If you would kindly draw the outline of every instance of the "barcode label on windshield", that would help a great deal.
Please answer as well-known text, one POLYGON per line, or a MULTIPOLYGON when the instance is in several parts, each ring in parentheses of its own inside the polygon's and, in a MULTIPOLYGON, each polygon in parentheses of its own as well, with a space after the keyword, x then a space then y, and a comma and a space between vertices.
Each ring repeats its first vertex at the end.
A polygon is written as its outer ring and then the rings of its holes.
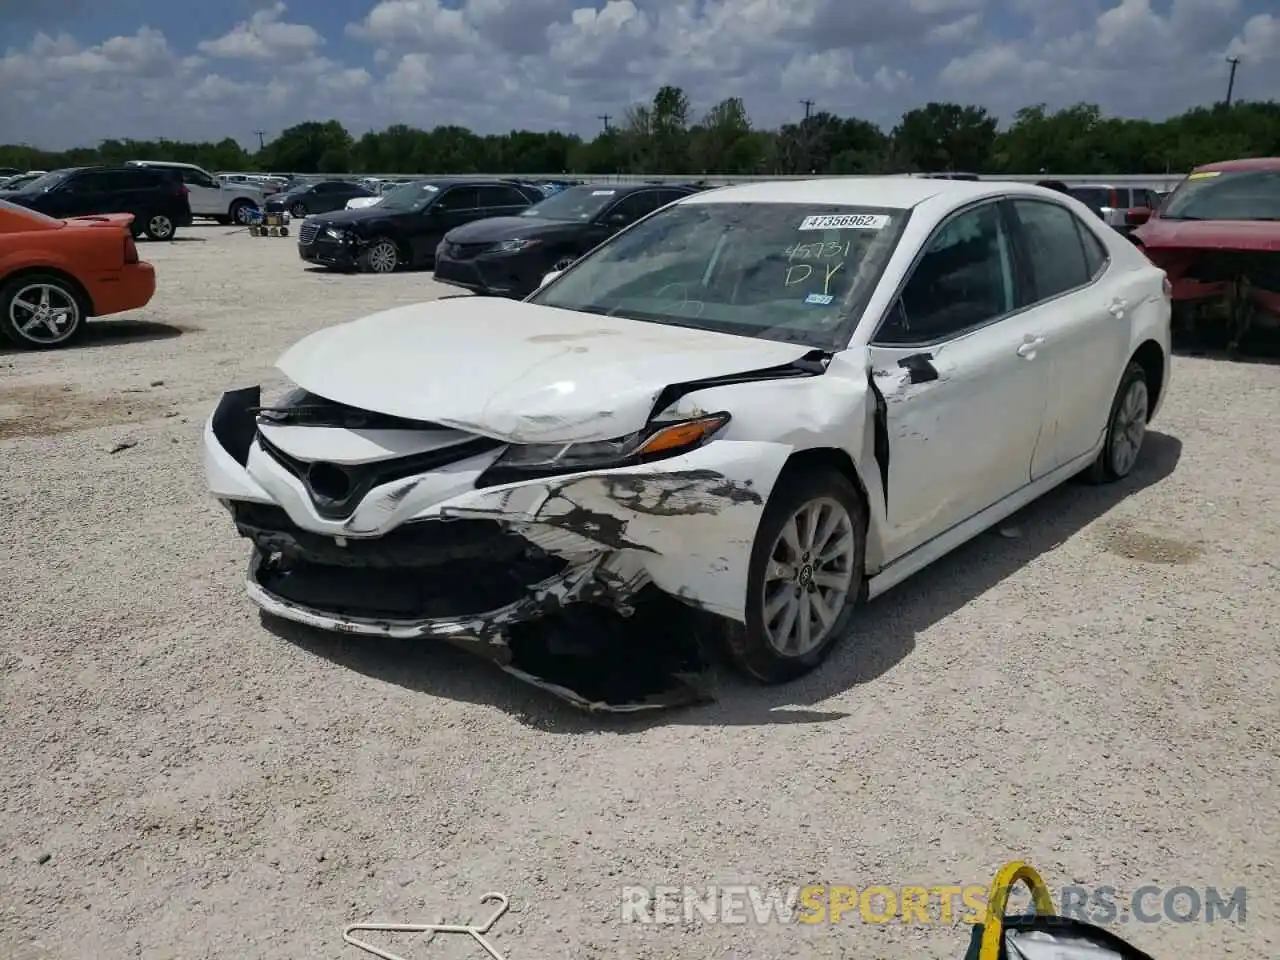
POLYGON ((885 215, 827 215, 825 216, 811 216, 804 219, 798 229, 804 231, 849 229, 878 230, 885 228, 889 222, 889 217, 885 215))

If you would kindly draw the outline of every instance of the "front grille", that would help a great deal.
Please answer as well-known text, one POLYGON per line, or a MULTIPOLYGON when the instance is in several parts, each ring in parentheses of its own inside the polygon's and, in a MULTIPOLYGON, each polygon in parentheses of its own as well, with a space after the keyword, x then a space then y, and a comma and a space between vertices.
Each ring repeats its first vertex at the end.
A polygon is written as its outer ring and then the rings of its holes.
POLYGON ((450 257, 457 260, 471 260, 490 248, 493 244, 485 243, 463 244, 451 243, 447 245, 446 253, 450 257))
POLYGON ((299 231, 298 239, 300 244, 305 245, 311 245, 315 240, 319 231, 319 226, 316 224, 304 222, 299 231))
POLYGON ((291 456, 272 444, 260 432, 256 440, 262 450, 301 481, 306 489, 318 514, 327 519, 336 520, 348 518, 373 487, 422 474, 501 447, 501 441, 480 437, 452 446, 392 460, 346 465, 305 461, 291 456))
POLYGON ((414 521, 375 539, 347 539, 343 547, 333 538, 300 529, 279 507, 238 502, 232 505, 238 531, 254 542, 260 559, 253 574, 258 583, 272 594, 287 601, 338 616, 409 619, 469 616, 500 608, 528 595, 529 587, 563 573, 568 561, 548 554, 514 533, 506 532, 496 521, 467 519, 414 521))

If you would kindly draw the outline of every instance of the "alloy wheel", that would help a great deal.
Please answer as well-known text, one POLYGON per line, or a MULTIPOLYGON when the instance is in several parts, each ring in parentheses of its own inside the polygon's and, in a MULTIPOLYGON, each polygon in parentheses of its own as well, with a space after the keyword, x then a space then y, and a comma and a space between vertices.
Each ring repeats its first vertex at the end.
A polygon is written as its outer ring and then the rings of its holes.
POLYGON ((1134 468, 1145 436, 1149 402, 1148 388, 1144 380, 1136 379, 1130 385, 1117 411, 1111 437, 1111 449, 1112 469, 1117 476, 1125 476, 1134 468))
POLYGON ((779 654, 786 657, 802 657, 822 645, 847 603, 851 600, 855 561, 856 535, 853 521, 845 507, 835 499, 825 497, 810 501, 795 511, 783 526, 770 552, 762 595, 763 621, 769 644, 779 654))
POLYGON ((390 241, 380 241, 369 251, 368 260, 372 272, 379 273, 389 273, 394 271, 398 260, 398 255, 395 247, 390 241))
POLYGON ((74 335, 81 322, 80 306, 73 295, 53 283, 33 283, 20 289, 10 302, 9 311, 9 328, 19 336, 32 343, 46 346, 61 343, 74 335))
POLYGON ((148 231, 150 235, 158 239, 166 239, 172 235, 173 231, 172 221, 168 217, 161 215, 153 215, 148 222, 148 231))

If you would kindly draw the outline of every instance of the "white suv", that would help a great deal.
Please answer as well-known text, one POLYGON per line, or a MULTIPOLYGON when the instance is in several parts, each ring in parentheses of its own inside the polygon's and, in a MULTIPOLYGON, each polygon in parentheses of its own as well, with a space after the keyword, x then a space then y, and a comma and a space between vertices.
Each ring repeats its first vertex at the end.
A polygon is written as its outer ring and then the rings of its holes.
POLYGON ((263 191, 261 187, 252 183, 229 182, 215 178, 204 169, 191 164, 163 161, 128 161, 128 165, 164 168, 178 172, 187 188, 193 217, 211 219, 224 224, 247 224, 251 218, 253 211, 261 207, 263 199, 263 191))

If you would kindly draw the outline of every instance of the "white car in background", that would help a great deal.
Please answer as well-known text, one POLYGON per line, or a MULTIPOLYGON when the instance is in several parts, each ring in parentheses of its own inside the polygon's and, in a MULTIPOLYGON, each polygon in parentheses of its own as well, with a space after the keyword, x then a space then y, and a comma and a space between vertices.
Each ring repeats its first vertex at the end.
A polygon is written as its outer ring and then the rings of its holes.
POLYGON ((529 680, 536 672, 511 639, 513 626, 580 603, 627 611, 650 586, 716 617, 733 660, 760 682, 783 682, 814 669, 849 630, 856 604, 879 595, 1070 477, 1117 482, 1135 470, 1147 426, 1167 394, 1170 372, 1170 288, 1164 273, 1078 201, 1049 189, 1013 183, 888 177, 746 184, 694 194, 644 217, 556 275, 525 301, 466 297, 403 306, 310 334, 277 361, 296 389, 264 407, 258 386, 225 394, 204 432, 207 485, 253 544, 247 592, 272 615, 347 634, 461 641, 529 680))
POLYGON ((163 161, 136 161, 128 161, 127 165, 168 169, 179 173, 189 192, 189 201, 193 217, 212 219, 220 223, 246 225, 252 218, 253 212, 261 207, 264 198, 261 186, 247 182, 237 182, 215 177, 202 168, 191 164, 163 161))

